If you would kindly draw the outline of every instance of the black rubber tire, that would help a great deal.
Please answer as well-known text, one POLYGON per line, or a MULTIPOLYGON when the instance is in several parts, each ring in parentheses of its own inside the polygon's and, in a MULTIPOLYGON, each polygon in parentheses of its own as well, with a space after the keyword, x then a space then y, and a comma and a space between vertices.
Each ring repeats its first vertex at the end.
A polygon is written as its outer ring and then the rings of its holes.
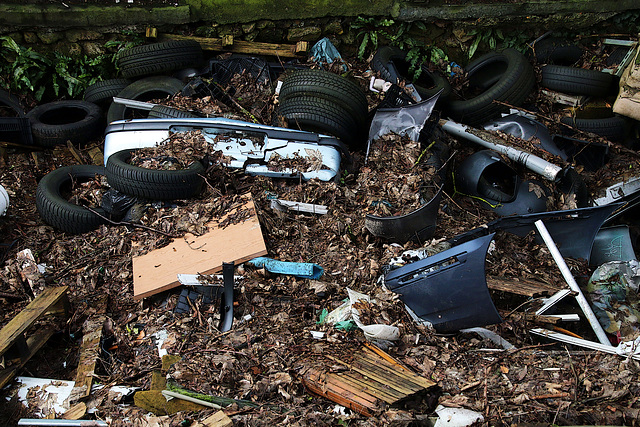
MULTIPOLYGON (((154 99, 166 98, 168 96, 172 96, 181 91, 184 85, 180 80, 171 77, 161 76, 154 76, 141 79, 130 84, 117 95, 120 97, 140 101, 150 101, 154 99)), ((119 120, 134 118, 134 111, 121 104, 112 103, 108 110, 107 117, 108 123, 119 120)), ((139 110, 134 110, 145 118, 148 116, 148 111, 139 110)))
POLYGON ((614 83, 615 79, 613 75, 598 71, 560 65, 546 65, 542 67, 542 76, 541 85, 545 88, 567 94, 603 97, 614 94, 614 83))
POLYGON ((361 148, 366 137, 364 130, 358 124, 343 108, 330 101, 320 98, 299 96, 301 97, 292 98, 280 104, 279 111, 279 115, 284 118, 288 127, 313 132, 335 136, 348 146, 355 149, 361 148))
MULTIPOLYGON (((590 132, 608 139, 612 141, 619 141, 623 140, 627 133, 628 127, 627 120, 620 116, 614 116, 612 117, 594 119, 584 119, 569 117, 565 117, 561 118, 561 123, 569 125, 581 131, 590 132)), ((562 133, 567 134, 572 134, 571 129, 562 126, 562 133)))
POLYGON ((84 100, 90 102, 100 105, 101 107, 105 107, 112 103, 112 99, 116 96, 132 82, 126 79, 109 79, 105 80, 99 81, 87 87, 84 94, 84 100))
POLYGON ((363 125, 367 122, 368 106, 368 102, 364 93, 357 84, 339 75, 323 70, 298 70, 285 78, 281 87, 279 95, 280 102, 285 102, 290 99, 302 96, 307 97, 315 97, 329 100, 343 107, 359 124, 363 125))
POLYGON ((564 39, 552 37, 543 39, 533 45, 533 56, 536 62, 540 64, 573 65, 583 56, 583 51, 579 46, 564 39))
POLYGON ((371 62, 371 67, 374 71, 378 71, 383 79, 392 83, 398 83, 402 81, 412 82, 421 97, 425 99, 429 98, 442 90, 439 100, 445 100, 451 95, 452 89, 447 79, 439 73, 430 71, 426 65, 421 65, 421 72, 417 80, 413 83, 408 77, 410 65, 406 58, 407 53, 396 47, 388 46, 383 46, 377 50, 371 62))
POLYGON ((147 169, 131 165, 127 163, 131 156, 131 150, 123 150, 109 156, 106 167, 107 182, 115 189, 123 193, 150 200, 173 200, 190 198, 199 194, 203 188, 205 168, 201 161, 196 161, 186 169, 170 171, 147 169))
MULTIPOLYGON (((62 167, 54 170, 43 177, 38 184, 36 194, 36 207, 43 220, 55 228, 71 234, 81 234, 95 229, 106 222, 103 218, 83 207, 70 202, 62 196, 62 189, 77 181, 90 181, 97 175, 104 175, 106 169, 102 166, 86 165, 75 165, 62 167)), ((101 207, 91 208, 101 215, 108 216, 101 207)))
POLYGON ((5 90, 0 89, 0 117, 24 117, 25 113, 24 109, 16 97, 5 90))
POLYGON ((525 56, 516 50, 511 48, 498 52, 491 52, 470 63, 466 70, 469 78, 470 88, 481 90, 480 94, 471 98, 462 100, 451 100, 448 104, 448 113, 457 121, 473 126, 478 126, 500 115, 500 113, 508 111, 508 107, 492 102, 501 101, 512 106, 521 106, 532 91, 535 84, 535 77, 533 68, 525 56))
POLYGON ((118 53, 117 64, 120 69, 121 75, 125 78, 133 78, 168 73, 185 68, 198 67, 202 61, 203 55, 201 47, 198 42, 190 40, 177 40, 137 46, 127 49, 123 49, 118 53))
POLYGON ((40 105, 31 110, 27 115, 31 123, 33 138, 35 144, 45 147, 53 147, 71 141, 72 144, 82 144, 101 134, 104 130, 102 111, 99 106, 91 102, 75 100, 63 100, 40 105))
POLYGON ((194 118, 201 117, 193 113, 170 107, 162 105, 156 105, 149 111, 148 116, 150 118, 194 118))

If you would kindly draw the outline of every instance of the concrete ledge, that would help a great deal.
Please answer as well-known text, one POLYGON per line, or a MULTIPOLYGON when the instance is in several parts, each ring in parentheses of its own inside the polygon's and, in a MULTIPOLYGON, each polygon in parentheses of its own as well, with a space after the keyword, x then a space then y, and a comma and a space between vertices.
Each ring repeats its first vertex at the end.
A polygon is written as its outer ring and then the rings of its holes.
POLYGON ((61 5, 12 5, 0 5, 0 26, 7 28, 41 27, 52 28, 95 28, 134 25, 141 25, 185 24, 192 22, 190 9, 188 5, 176 7, 147 8, 135 7, 127 8, 119 6, 105 7, 92 5, 86 6, 72 6, 68 8, 61 5))

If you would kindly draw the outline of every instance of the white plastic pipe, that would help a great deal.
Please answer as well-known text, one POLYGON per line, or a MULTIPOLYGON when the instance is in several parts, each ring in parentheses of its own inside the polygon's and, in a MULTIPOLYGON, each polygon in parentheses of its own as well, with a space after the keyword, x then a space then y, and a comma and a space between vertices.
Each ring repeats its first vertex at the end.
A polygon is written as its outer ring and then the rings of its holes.
MULTIPOLYGON (((508 146, 489 141, 474 134, 479 132, 484 134, 484 130, 477 129, 449 120, 441 120, 440 122, 442 129, 451 134, 456 135, 503 154, 512 160, 523 165, 532 171, 540 175, 544 178, 550 181, 555 181, 562 168, 530 153, 508 146)), ((498 139, 492 135, 487 133, 487 139, 498 139)))
POLYGON ((539 233, 550 252, 554 260, 558 266, 565 280, 571 289, 576 295, 575 297, 581 309, 585 315, 601 344, 611 346, 611 344, 605 332, 597 319, 579 286, 576 282, 569 269, 542 220, 536 220, 535 225, 539 233))

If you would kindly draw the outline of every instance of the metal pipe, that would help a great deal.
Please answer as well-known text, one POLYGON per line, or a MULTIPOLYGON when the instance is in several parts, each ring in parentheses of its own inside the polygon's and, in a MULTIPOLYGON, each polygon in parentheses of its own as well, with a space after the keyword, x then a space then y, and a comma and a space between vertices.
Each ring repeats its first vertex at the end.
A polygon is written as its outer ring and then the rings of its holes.
POLYGON ((478 129, 448 120, 440 120, 442 129, 451 134, 456 135, 503 154, 512 160, 523 165, 548 180, 554 182, 559 178, 558 175, 563 170, 561 167, 551 163, 535 155, 497 142, 502 140, 483 130, 478 129))
POLYGON ((601 344, 611 346, 611 344, 603 328, 597 319, 579 286, 576 282, 569 269, 542 220, 537 220, 535 225, 544 242, 550 251, 553 258, 560 270, 565 280, 569 286, 576 294, 575 298, 590 324, 601 344))

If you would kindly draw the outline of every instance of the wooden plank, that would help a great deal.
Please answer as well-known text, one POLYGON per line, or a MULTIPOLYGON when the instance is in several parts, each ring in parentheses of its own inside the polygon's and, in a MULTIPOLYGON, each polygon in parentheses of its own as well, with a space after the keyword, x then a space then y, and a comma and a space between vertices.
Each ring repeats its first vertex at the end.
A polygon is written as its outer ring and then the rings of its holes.
POLYGON ((385 363, 378 360, 368 359, 366 357, 362 357, 355 363, 361 363, 373 371, 390 378, 394 378, 395 381, 400 383, 407 384, 412 388, 414 388, 418 391, 426 388, 417 379, 417 375, 411 375, 403 370, 399 370, 393 366, 390 366, 385 363))
POLYGON ((49 308, 59 303, 61 299, 66 297, 67 286, 60 286, 62 287, 47 288, 10 321, 0 332, 0 355, 4 354, 14 343, 20 337, 40 318, 47 312, 49 308))
POLYGON ((294 45, 265 43, 259 42, 251 42, 239 40, 234 40, 232 45, 225 45, 229 40, 214 38, 210 38, 169 34, 164 34, 161 39, 166 40, 193 40, 199 42, 203 50, 250 54, 283 57, 296 57, 306 53, 307 44, 298 44, 294 45))
MULTIPOLYGON (((251 213, 249 217, 241 222, 229 225, 224 228, 219 228, 218 224, 224 221, 226 217, 213 221, 208 224, 210 231, 202 236, 195 236, 189 233, 183 239, 174 239, 172 243, 162 248, 154 250, 142 256, 133 258, 134 299, 140 299, 179 286, 176 274, 211 274, 221 271, 223 262, 233 262, 239 264, 260 256, 266 255, 267 251, 253 202, 250 198, 241 209, 247 210, 251 213)), ((235 210, 228 214, 234 214, 235 210)))
POLYGON ((373 361, 375 360, 379 365, 388 367, 390 369, 396 368, 394 371, 396 374, 413 382, 413 383, 421 385, 425 389, 431 388, 437 384, 417 374, 397 361, 388 354, 374 346, 369 346, 365 344, 365 346, 361 353, 365 355, 364 357, 373 361), (377 360, 375 358, 376 355, 382 358, 377 360))
POLYGON ((100 345, 102 334, 103 325, 106 318, 104 315, 98 315, 86 322, 83 328, 83 340, 81 345, 80 356, 76 376, 75 383, 69 398, 71 403, 90 395, 95 366, 100 353, 100 345))
POLYGON ((16 372, 24 366, 39 350, 54 333, 56 328, 50 327, 44 327, 39 329, 31 336, 27 340, 27 345, 29 349, 29 353, 22 357, 20 363, 0 371, 0 390, 12 379, 16 372))
POLYGON ((489 289, 506 292, 519 295, 531 297, 548 296, 563 288, 554 286, 544 283, 529 279, 523 279, 515 280, 510 278, 495 276, 487 276, 486 280, 489 289))
POLYGON ((423 387, 412 382, 404 380, 404 379, 398 376, 392 371, 386 371, 380 367, 363 359, 358 359, 351 364, 352 369, 356 370, 386 385, 404 393, 408 396, 424 389, 423 387))
POLYGON ((412 394, 416 391, 403 385, 390 382, 386 382, 389 380, 378 374, 354 365, 353 363, 346 363, 338 359, 328 355, 325 355, 330 359, 349 367, 351 369, 369 378, 374 379, 378 381, 386 384, 398 391, 408 395, 412 394))
POLYGON ((233 421, 222 411, 218 411, 207 418, 201 422, 203 427, 229 427, 233 426, 233 421))
POLYGON ((390 388, 383 389, 384 385, 376 381, 368 380, 354 372, 349 373, 343 373, 335 374, 343 381, 348 384, 361 389, 365 392, 382 400, 389 404, 392 404, 406 397, 403 393, 400 393, 390 388))
MULTIPOLYGON (((379 411, 380 407, 372 401, 365 399, 363 395, 367 396, 366 393, 359 394, 355 394, 338 386, 332 382, 327 382, 326 379, 332 379, 330 374, 324 377, 324 381, 320 379, 321 374, 319 370, 310 369, 302 376, 302 381, 304 386, 314 393, 327 398, 332 401, 349 408, 365 416, 372 416, 374 412, 379 411)), ((369 400, 373 397, 368 396, 369 400)))
POLYGON ((305 374, 305 378, 320 387, 324 390, 330 388, 334 391, 339 392, 342 396, 347 397, 356 403, 371 408, 376 407, 378 400, 376 397, 364 392, 359 388, 352 387, 352 386, 343 382, 333 373, 327 373, 315 369, 311 369, 305 374))

